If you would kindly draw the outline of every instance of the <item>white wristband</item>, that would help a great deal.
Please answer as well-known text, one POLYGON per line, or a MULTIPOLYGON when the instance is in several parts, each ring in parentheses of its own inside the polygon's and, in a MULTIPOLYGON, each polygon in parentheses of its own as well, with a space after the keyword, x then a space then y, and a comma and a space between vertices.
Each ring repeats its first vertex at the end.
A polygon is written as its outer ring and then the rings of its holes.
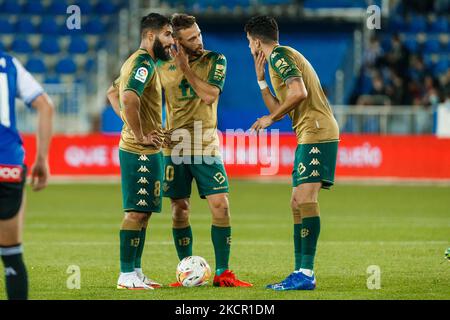
POLYGON ((263 90, 268 87, 268 85, 266 81, 264 80, 262 81, 258 81, 258 84, 261 90, 263 90))

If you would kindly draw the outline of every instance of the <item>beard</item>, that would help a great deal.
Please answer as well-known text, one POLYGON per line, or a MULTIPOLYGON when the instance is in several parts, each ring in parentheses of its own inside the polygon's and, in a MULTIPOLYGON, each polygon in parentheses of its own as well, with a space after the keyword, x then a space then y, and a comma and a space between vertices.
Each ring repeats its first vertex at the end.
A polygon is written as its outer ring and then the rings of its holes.
POLYGON ((153 47, 153 51, 155 55, 155 58, 159 60, 166 61, 170 60, 171 56, 170 55, 170 50, 169 52, 170 45, 165 47, 164 47, 159 39, 160 38, 156 38, 153 47))
POLYGON ((196 48, 198 49, 192 50, 188 48, 183 46, 184 51, 190 56, 194 57, 198 57, 202 55, 204 51, 203 46, 202 46, 196 48))

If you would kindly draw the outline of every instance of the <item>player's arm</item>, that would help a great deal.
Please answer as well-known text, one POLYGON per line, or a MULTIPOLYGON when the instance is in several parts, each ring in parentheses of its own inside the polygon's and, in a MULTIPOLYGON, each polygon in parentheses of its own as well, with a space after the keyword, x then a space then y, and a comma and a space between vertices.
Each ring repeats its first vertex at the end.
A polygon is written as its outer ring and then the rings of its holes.
POLYGON ((281 120, 284 116, 294 109, 302 101, 308 97, 308 93, 302 78, 300 77, 291 77, 285 81, 287 88, 287 93, 285 101, 281 104, 279 108, 269 114, 274 122, 281 120))
POLYGON ((123 109, 123 114, 128 125, 132 131, 135 138, 136 143, 146 146, 160 147, 162 142, 158 135, 153 132, 144 135, 142 128, 142 124, 140 116, 140 107, 141 109, 140 97, 143 93, 146 86, 155 70, 150 66, 145 64, 138 60, 136 64, 128 78, 120 101, 123 109))
POLYGON ((190 67, 188 61, 188 57, 183 48, 178 42, 177 45, 177 50, 172 48, 172 55, 175 60, 177 65, 184 74, 187 80, 192 87, 195 92, 200 98, 204 102, 209 105, 215 102, 219 95, 220 95, 221 89, 217 86, 201 79, 195 73, 190 67))
POLYGON ((270 113, 275 112, 280 106, 279 100, 273 95, 269 88, 265 79, 265 68, 266 60, 263 52, 261 51, 254 57, 255 69, 257 77, 258 83, 260 87, 263 100, 270 113))
POLYGON ((48 156, 50 143, 51 141, 53 124, 52 126, 54 108, 51 99, 44 93, 36 98, 31 104, 32 107, 37 110, 38 116, 38 122, 36 136, 36 141, 37 149, 36 158, 32 168, 32 178, 31 183, 34 191, 39 191, 46 187, 49 173, 48 164, 48 156))
POLYGON ((34 191, 39 191, 46 187, 49 173, 48 164, 48 155, 52 132, 53 111, 54 107, 52 102, 41 86, 27 70, 22 65, 17 59, 13 59, 13 62, 17 70, 17 91, 16 96, 24 101, 27 106, 30 106, 37 110, 38 114, 38 120, 36 136, 37 146, 36 158, 31 169, 31 184, 34 191))
POLYGON ((115 113, 120 117, 121 117, 120 112, 119 91, 117 79, 109 89, 108 88, 107 95, 108 99, 115 113))

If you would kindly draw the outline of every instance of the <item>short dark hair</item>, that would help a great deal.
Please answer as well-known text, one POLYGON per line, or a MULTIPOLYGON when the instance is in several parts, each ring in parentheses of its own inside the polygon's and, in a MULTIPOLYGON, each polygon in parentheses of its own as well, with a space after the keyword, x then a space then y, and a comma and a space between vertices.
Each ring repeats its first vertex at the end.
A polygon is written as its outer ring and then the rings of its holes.
POLYGON ((279 32, 278 25, 276 21, 273 17, 269 16, 255 16, 250 19, 246 24, 244 30, 251 36, 257 38, 262 41, 267 43, 273 41, 278 42, 279 36, 279 32))
POLYGON ((157 13, 151 13, 142 18, 141 21, 140 29, 141 37, 143 37, 145 33, 149 30, 154 30, 158 31, 162 29, 164 26, 169 25, 171 24, 169 18, 157 13))
POLYGON ((185 29, 192 27, 196 22, 196 17, 185 14, 176 13, 172 15, 170 20, 175 34, 179 31, 185 29))

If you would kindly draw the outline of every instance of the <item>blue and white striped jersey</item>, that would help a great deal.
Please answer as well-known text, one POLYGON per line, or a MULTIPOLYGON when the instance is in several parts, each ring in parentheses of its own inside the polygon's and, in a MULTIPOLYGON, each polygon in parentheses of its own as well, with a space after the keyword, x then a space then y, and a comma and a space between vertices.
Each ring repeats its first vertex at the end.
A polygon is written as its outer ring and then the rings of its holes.
POLYGON ((29 106, 36 98, 44 93, 43 88, 22 65, 17 59, 3 52, 0 52, 0 164, 11 165, 19 165, 23 164, 24 158, 24 151, 21 138, 16 126, 15 98, 21 99, 29 106))

